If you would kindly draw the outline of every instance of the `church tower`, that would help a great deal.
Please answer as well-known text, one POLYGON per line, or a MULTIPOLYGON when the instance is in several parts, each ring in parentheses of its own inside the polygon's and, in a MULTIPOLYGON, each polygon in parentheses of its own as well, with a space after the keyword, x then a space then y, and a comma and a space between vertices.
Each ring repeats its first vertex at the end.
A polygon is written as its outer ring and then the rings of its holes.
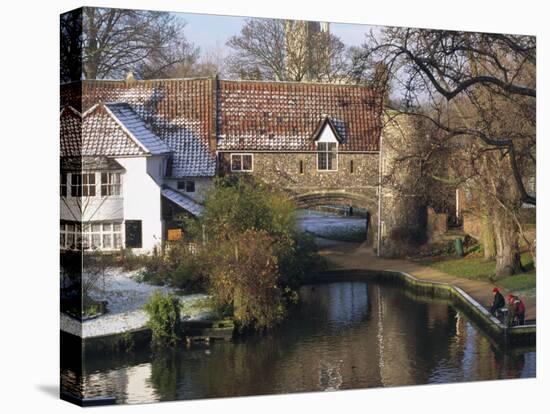
POLYGON ((330 67, 330 24, 327 22, 319 22, 296 20, 285 20, 285 76, 286 80, 295 81, 322 81, 326 76, 330 67))

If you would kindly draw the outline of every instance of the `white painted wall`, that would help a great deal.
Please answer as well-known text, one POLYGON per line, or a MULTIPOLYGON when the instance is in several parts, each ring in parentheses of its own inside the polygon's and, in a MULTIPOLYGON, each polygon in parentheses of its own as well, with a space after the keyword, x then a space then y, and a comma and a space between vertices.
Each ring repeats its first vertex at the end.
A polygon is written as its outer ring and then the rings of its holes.
POLYGON ((116 158, 116 161, 124 167, 126 171, 123 177, 123 181, 122 190, 124 210, 124 220, 142 220, 142 239, 143 243, 141 249, 133 249, 137 253, 148 253, 157 245, 161 243, 163 231, 163 222, 161 218, 161 178, 159 174, 159 165, 162 161, 162 157, 134 157, 130 158, 116 158))

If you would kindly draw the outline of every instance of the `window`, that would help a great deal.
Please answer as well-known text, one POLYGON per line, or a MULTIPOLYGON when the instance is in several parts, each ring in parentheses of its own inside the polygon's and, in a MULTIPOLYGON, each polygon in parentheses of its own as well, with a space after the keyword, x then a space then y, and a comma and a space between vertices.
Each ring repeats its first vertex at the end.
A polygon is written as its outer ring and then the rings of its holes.
POLYGON ((252 171, 253 167, 253 159, 252 154, 231 154, 231 171, 252 171))
POLYGON ((354 161, 352 160, 350 160, 350 174, 353 174, 354 172, 354 161))
POLYGON ((337 170, 337 144, 333 142, 318 142, 317 144, 318 162, 317 166, 318 170, 331 171, 337 170))
POLYGON ((82 196, 87 197, 93 197, 97 194, 96 193, 95 173, 85 173, 87 174, 82 174, 82 196))
POLYGON ((60 178, 60 193, 61 197, 67 197, 67 174, 65 173, 61 173, 60 178))
POLYGON ((82 179, 82 175, 73 173, 71 175, 71 196, 76 197, 81 197, 82 193, 82 187, 81 183, 82 179))
POLYGON ((122 247, 121 228, 121 223, 105 222, 96 222, 84 223, 81 228, 80 223, 72 222, 61 223, 60 232, 60 247, 63 249, 77 249, 92 250, 97 249, 108 250, 119 249, 122 247))
POLYGON ((82 174, 72 173, 71 176, 71 196, 76 197, 94 197, 96 194, 96 190, 95 173, 86 173, 82 174))
POLYGON ((177 184, 177 189, 182 190, 183 190, 186 192, 195 192, 195 182, 193 181, 178 181, 177 184))
POLYGON ((299 173, 302 174, 304 173, 303 162, 303 160, 300 160, 299 163, 299 173))
POLYGON ((142 220, 126 220, 125 225, 126 247, 131 248, 142 248, 142 220))
POLYGON ((121 193, 121 173, 101 173, 101 197, 112 196, 119 196, 121 193))

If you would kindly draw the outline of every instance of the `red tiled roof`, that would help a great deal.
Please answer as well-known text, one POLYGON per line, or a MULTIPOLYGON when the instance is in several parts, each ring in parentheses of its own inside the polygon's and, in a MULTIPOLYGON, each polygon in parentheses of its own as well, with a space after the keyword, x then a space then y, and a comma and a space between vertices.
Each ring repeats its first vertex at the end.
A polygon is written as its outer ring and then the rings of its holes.
POLYGON ((366 87, 345 85, 241 81, 220 81, 218 93, 218 150, 315 150, 314 134, 322 120, 327 116, 338 129, 343 141, 340 147, 341 151, 377 151, 379 147, 381 102, 373 90, 366 87))
MULTIPOLYGON (((61 85, 61 106, 69 105, 83 113, 98 103, 125 103, 143 121, 143 125, 167 144, 173 154, 172 173, 173 177, 196 176, 213 176, 215 172, 215 145, 220 150, 243 150, 306 151, 315 150, 315 134, 323 120, 328 118, 342 140, 339 149, 343 151, 375 151, 379 149, 381 101, 372 89, 360 86, 302 83, 215 80, 205 79, 150 80, 144 81, 84 81, 61 85)), ((61 129, 74 134, 79 128, 74 119, 69 119, 61 129)), ((100 133, 101 129, 94 127, 89 133, 100 133)), ((65 147, 72 154, 76 149, 65 147)))

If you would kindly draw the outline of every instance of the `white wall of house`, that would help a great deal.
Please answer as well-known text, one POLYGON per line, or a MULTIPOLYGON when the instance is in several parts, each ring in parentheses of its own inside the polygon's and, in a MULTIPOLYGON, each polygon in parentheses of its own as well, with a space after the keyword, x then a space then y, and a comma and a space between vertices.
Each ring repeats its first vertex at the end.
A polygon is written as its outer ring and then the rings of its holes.
POLYGON ((134 249, 136 253, 148 253, 157 245, 161 243, 163 231, 163 221, 161 217, 161 196, 162 172, 159 167, 163 162, 163 157, 133 157, 129 158, 116 158, 116 161, 124 167, 126 171, 123 177, 122 191, 124 208, 124 220, 141 220, 142 224, 142 249, 134 249))
POLYGON ((183 177, 178 179, 170 178, 165 180, 165 184, 169 187, 181 193, 186 195, 190 198, 200 203, 203 202, 207 193, 213 186, 213 177, 183 177), (195 184, 195 192, 186 192, 184 189, 178 188, 178 182, 182 182, 185 181, 193 181, 195 184))

